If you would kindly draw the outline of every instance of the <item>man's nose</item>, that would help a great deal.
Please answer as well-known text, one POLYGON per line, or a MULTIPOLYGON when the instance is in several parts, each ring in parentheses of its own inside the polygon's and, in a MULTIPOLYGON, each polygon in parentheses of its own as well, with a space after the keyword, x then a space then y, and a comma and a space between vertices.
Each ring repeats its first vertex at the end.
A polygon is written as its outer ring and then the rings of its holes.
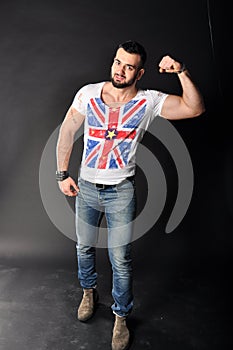
POLYGON ((125 65, 119 65, 117 71, 118 75, 119 74, 125 73, 125 65))

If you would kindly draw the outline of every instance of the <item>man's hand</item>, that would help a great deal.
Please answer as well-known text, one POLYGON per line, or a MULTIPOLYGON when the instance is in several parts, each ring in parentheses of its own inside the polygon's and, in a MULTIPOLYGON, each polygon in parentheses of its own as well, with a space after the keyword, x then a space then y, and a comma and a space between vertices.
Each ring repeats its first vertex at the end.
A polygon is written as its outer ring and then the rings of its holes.
POLYGON ((163 57, 159 64, 159 72, 162 73, 180 73, 183 69, 184 65, 181 63, 176 61, 171 57, 167 55, 163 57))
POLYGON ((58 184, 60 189, 66 196, 70 196, 73 197, 78 195, 79 189, 74 180, 70 177, 68 177, 68 178, 62 181, 58 181, 58 184))

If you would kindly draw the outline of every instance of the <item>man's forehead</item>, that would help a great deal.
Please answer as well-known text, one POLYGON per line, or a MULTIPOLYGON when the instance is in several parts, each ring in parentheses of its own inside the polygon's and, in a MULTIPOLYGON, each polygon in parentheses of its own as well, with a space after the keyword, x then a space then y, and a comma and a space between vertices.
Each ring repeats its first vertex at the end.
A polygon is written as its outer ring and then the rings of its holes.
POLYGON ((140 56, 139 54, 131 53, 126 52, 123 48, 119 48, 116 53, 115 59, 117 59, 123 63, 126 64, 137 65, 140 61, 140 56))

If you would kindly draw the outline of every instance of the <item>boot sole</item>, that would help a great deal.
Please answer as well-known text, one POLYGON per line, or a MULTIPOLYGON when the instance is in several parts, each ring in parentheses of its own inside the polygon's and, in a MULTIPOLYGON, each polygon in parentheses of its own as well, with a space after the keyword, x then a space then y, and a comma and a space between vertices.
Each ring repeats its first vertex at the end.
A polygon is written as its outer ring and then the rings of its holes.
MULTIPOLYGON (((130 343, 126 344, 128 345, 122 350, 128 350, 130 347, 130 343)), ((117 348, 113 348, 112 346, 112 350, 115 350, 117 348)))

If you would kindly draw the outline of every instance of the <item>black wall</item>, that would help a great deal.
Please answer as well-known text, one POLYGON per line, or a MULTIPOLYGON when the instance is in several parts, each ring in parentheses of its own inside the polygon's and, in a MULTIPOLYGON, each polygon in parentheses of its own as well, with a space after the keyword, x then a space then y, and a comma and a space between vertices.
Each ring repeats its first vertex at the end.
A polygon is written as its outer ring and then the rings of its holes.
MULTIPOLYGON (((232 139, 230 129, 230 119, 224 106, 228 98, 226 65, 231 64, 225 56, 225 51, 229 44, 228 33, 227 8, 222 8, 220 1, 170 1, 142 2, 137 0, 124 2, 79 0, 43 0, 39 1, 19 0, 0 1, 0 85, 1 127, 0 147, 1 151, 0 194, 0 259, 25 261, 73 263, 75 254, 74 243, 56 228, 50 220, 41 201, 39 185, 39 169, 42 153, 49 137, 61 122, 77 90, 84 84, 108 79, 112 55, 118 43, 133 38, 145 45, 149 56, 146 68, 146 73, 141 82, 142 87, 160 89, 166 92, 180 93, 176 76, 158 74, 157 64, 164 54, 169 54, 185 62, 203 94, 206 104, 206 112, 199 118, 172 123, 182 137, 190 153, 194 171, 194 188, 193 197, 186 215, 175 231, 168 235, 164 234, 164 229, 175 198, 172 192, 177 186, 173 181, 174 171, 161 147, 160 161, 166 172, 171 192, 168 196, 167 208, 153 229, 135 243, 136 252, 142 254, 152 251, 154 257, 194 261, 228 259, 232 252, 232 217, 233 211, 232 188, 233 169, 232 160, 232 139)), ((151 144, 149 137, 144 140, 144 144, 151 144)), ((139 171, 138 183, 144 180, 139 171)), ((143 194, 138 196, 143 200, 143 194)))

